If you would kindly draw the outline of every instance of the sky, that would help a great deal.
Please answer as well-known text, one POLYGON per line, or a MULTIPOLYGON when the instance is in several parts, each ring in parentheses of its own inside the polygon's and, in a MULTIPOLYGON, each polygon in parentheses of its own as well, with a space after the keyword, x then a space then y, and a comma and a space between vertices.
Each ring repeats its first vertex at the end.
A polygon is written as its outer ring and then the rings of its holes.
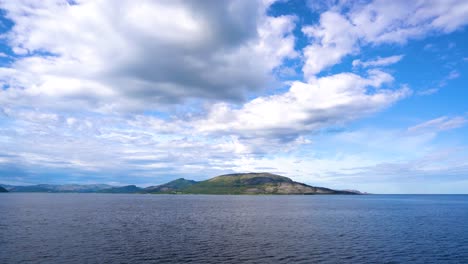
POLYGON ((0 0, 0 183, 18 185, 36 184, 99 183, 146 186, 160 184, 181 177, 198 180, 233 172, 268 172, 280 174, 308 184, 338 189, 354 189, 374 193, 468 193, 468 0, 393 1, 343 0, 305 1, 243 0, 221 1, 136 0, 60 1, 0 0))

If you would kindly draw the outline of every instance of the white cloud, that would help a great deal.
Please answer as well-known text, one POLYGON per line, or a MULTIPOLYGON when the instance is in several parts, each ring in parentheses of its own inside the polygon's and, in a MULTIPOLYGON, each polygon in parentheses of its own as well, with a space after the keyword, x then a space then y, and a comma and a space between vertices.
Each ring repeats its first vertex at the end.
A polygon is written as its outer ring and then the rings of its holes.
POLYGON ((366 61, 362 61, 358 59, 357 60, 353 60, 352 65, 354 67, 361 67, 365 68, 370 67, 377 67, 391 65, 396 63, 400 61, 403 57, 403 55, 394 55, 396 56, 384 57, 378 57, 377 59, 373 60, 366 61))
POLYGON ((111 171, 116 174, 119 170, 131 175, 147 176, 156 174, 155 169, 161 174, 168 173, 189 174, 207 170, 222 172, 239 169, 237 165, 226 162, 242 159, 260 158, 270 154, 286 153, 312 143, 309 139, 303 136, 313 131, 335 125, 340 125, 352 120, 368 115, 386 107, 407 95, 410 91, 405 88, 397 90, 383 88, 394 80, 388 73, 371 69, 366 78, 350 73, 344 73, 317 79, 310 83, 294 82, 286 93, 253 99, 237 109, 226 103, 215 104, 206 115, 159 117, 147 115, 93 114, 88 112, 74 113, 60 113, 28 109, 2 107, 2 117, 7 125, 0 132, 3 148, 1 154, 7 154, 11 156, 10 164, 22 164, 23 168, 43 167, 69 169, 81 171, 111 171))
POLYGON ((452 80, 457 78, 461 75, 460 74, 458 71, 454 70, 452 71, 451 71, 449 75, 448 75, 446 79, 448 80, 452 80))
POLYGON ((342 57, 344 56, 358 51, 358 46, 355 44, 358 36, 354 26, 344 17, 339 13, 327 11, 329 12, 322 13, 320 17, 320 24, 313 26, 306 26, 302 28, 303 33, 310 38, 313 44, 310 45, 304 48, 304 54, 305 60, 303 68, 303 71, 306 77, 310 77, 318 73, 324 69, 340 62, 342 57))
POLYGON ((308 78, 341 61, 344 56, 358 53, 361 45, 377 45, 389 43, 405 44, 408 39, 422 37, 427 34, 434 33, 450 33, 468 24, 468 18, 465 14, 468 10, 468 3, 464 1, 453 0, 443 1, 405 1, 401 0, 393 1, 377 0, 365 4, 358 2, 348 5, 344 8, 339 5, 330 7, 330 10, 321 14, 319 24, 311 26, 304 26, 303 31, 313 42, 304 49, 305 64, 303 70, 305 77, 308 78))
POLYGON ((417 92, 417 95, 426 96, 434 94, 438 92, 439 90, 439 88, 432 88, 423 90, 417 92))
POLYGON ((339 125, 387 107, 410 93, 409 89, 403 88, 398 90, 380 89, 384 85, 394 80, 389 74, 376 70, 371 70, 368 77, 364 78, 351 73, 343 73, 316 79, 308 83, 294 82, 287 93, 263 97, 259 97, 245 104, 240 108, 234 108, 224 103, 214 105, 210 111, 207 118, 200 120, 197 126, 201 132, 235 132, 252 136, 264 136, 273 135, 286 137, 308 131, 312 131, 334 125, 339 125), (374 90, 370 94, 369 90, 374 90))
MULTIPOLYGON (((6 125, 0 129, 0 140, 2 147, 0 154, 3 162, 14 166, 18 166, 25 175, 31 179, 44 168, 48 171, 55 171, 65 170, 67 174, 81 172, 92 172, 97 176, 107 178, 117 175, 128 177, 153 177, 170 173, 185 174, 191 174, 203 170, 212 171, 219 160, 228 159, 247 151, 242 149, 241 143, 225 138, 220 138, 213 140, 195 135, 172 123, 171 134, 167 133, 170 122, 164 123, 157 118, 138 116, 134 118, 119 116, 100 115, 96 116, 73 116, 27 111, 12 111, 5 109, 6 114, 0 119, 6 125), (199 170, 187 169, 182 165, 197 165, 201 166, 199 170)), ((10 177, 6 164, 0 170, 0 174, 4 177, 10 177)), ((223 166, 224 171, 228 170, 223 166)))
MULTIPOLYGON (((0 68, 0 155, 0 176, 11 181, 29 182, 37 175, 50 172, 89 179, 91 174, 102 179, 132 183, 140 177, 161 184, 160 177, 182 176, 199 179, 231 171, 268 171, 280 173, 308 183, 340 188, 352 186, 353 179, 361 177, 362 181, 378 181, 373 173, 383 177, 403 171, 404 176, 450 172, 443 158, 431 167, 424 157, 436 152, 431 142, 441 131, 466 125, 466 117, 441 117, 403 130, 363 129, 348 132, 346 124, 386 108, 412 93, 406 86, 399 87, 390 74, 375 68, 398 62, 404 55, 378 58, 367 61, 353 60, 353 66, 363 68, 364 74, 345 72, 316 76, 324 70, 337 64, 347 55, 358 55, 362 47, 391 43, 404 44, 407 40, 435 33, 448 33, 466 25, 466 17, 459 15, 466 10, 465 2, 347 1, 309 2, 313 10, 323 10, 318 23, 300 28, 308 41, 303 51, 294 50, 295 42, 294 29, 301 19, 294 16, 268 17, 267 10, 272 1, 118 1, 103 0, 67 2, 1 1, 2 7, 16 26, 4 35, 14 55, 12 63, 0 68), (304 79, 291 81, 286 87, 272 83, 279 72, 294 71, 303 65, 304 79), (329 136, 326 131, 335 128, 341 131, 329 136)), ((465 171, 466 163, 450 160, 446 163, 465 171)), ((460 73, 454 70, 443 81, 458 77, 460 73)))
POLYGON ((449 72, 447 76, 441 79, 438 83, 437 87, 434 88, 424 89, 417 92, 417 95, 426 96, 431 95, 436 93, 442 88, 446 86, 447 86, 448 82, 452 80, 456 79, 460 77, 460 73, 456 70, 451 70, 453 71, 449 72))
POLYGON ((380 193, 466 193, 468 190, 465 184, 459 185, 466 182, 466 176, 468 172, 468 165, 466 158, 468 153, 466 148, 449 148, 447 149, 435 149, 421 156, 406 161, 386 162, 378 163, 372 166, 362 167, 360 171, 353 174, 338 178, 337 181, 345 182, 348 181, 357 181, 362 182, 356 186, 366 189, 370 187, 380 193))
POLYGON ((379 193, 393 193, 438 192, 437 184, 431 185, 430 182, 443 183, 454 186, 457 178, 462 178, 468 171, 468 164, 466 160, 468 152, 466 147, 450 146, 442 148, 433 142, 439 136, 437 132, 422 131, 418 133, 409 133, 404 129, 382 129, 374 127, 357 129, 326 135, 318 135, 312 138, 312 143, 287 155, 281 155, 257 157, 243 157, 227 161, 237 171, 258 171, 265 170, 276 172, 313 185, 326 186, 339 189, 348 188, 354 188, 364 191, 379 193), (406 187, 413 181, 420 186, 413 186, 412 190, 406 187))
POLYGON ((366 42, 373 43, 405 43, 408 39, 422 36, 433 31, 438 31, 444 33, 450 33, 468 23, 468 18, 464 15, 468 10, 468 5, 466 2, 457 0, 439 1, 414 1, 410 2, 402 0, 393 1, 389 2, 384 0, 376 0, 367 5, 357 6, 349 14, 350 19, 354 25, 362 31, 361 35, 366 42))
POLYGON ((417 125, 408 128, 409 133, 410 132, 418 132, 425 131, 434 132, 446 130, 449 130, 461 127, 468 123, 468 119, 462 116, 453 117, 441 116, 443 117, 436 118, 417 125))
MULTIPOLYGON (((11 181, 13 177, 7 169, 11 166, 19 166, 23 183, 35 182, 35 175, 45 168, 49 171, 65 171, 67 175, 83 174, 83 180, 89 180, 89 173, 96 175, 93 181, 100 182, 116 179, 123 183, 132 183, 143 178, 147 184, 159 183, 164 175, 177 175, 195 179, 202 179, 222 173, 237 171, 267 171, 279 173, 310 184, 336 188, 352 188, 375 192, 388 192, 396 179, 432 177, 439 180, 441 175, 452 178, 467 172, 466 153, 461 150, 445 150, 435 147, 433 142, 439 132, 466 124, 466 119, 445 117, 427 121, 406 130, 369 128, 323 135, 313 135, 307 138, 298 138, 292 142, 282 142, 272 138, 236 136, 239 131, 224 131, 226 135, 197 134, 196 123, 165 120, 154 117, 138 115, 132 118, 117 116, 70 116, 44 112, 14 111, 2 109, 4 125, 13 119, 15 124, 0 127, 0 158, 2 175, 11 181)), ((402 186, 394 186, 391 191, 402 192, 402 186)))
POLYGON ((10 89, 0 92, 0 99, 3 103, 30 104, 34 102, 43 107, 61 99, 75 101, 72 105, 109 111, 121 108, 153 108, 163 104, 183 101, 188 98, 219 99, 235 101, 242 100, 246 92, 258 91, 274 80, 272 71, 283 63, 284 59, 297 56, 294 46, 295 37, 291 33, 295 26, 295 18, 291 16, 270 17, 265 14, 268 5, 261 1, 220 1, 203 3, 188 1, 121 1, 117 4, 113 1, 80 1, 75 4, 64 2, 39 2, 21 1, 1 3, 7 17, 15 23, 13 29, 5 35, 13 51, 24 56, 18 59, 8 68, 1 68, 0 81, 10 89))
POLYGON ((307 0, 307 5, 312 11, 317 12, 321 12, 319 13, 326 11, 330 9, 340 9, 347 5, 347 0, 324 0, 320 1, 312 0, 307 0))

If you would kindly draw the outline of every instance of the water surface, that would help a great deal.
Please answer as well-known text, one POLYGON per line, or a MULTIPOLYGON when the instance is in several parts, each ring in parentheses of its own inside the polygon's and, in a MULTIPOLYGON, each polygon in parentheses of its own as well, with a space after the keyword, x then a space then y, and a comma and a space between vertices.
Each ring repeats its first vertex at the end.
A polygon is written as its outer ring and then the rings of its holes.
POLYGON ((9 193, 0 195, 0 263, 237 263, 464 263, 468 263, 468 196, 458 195, 431 195, 305 196, 237 196, 177 195, 75 194, 59 194, 9 193))

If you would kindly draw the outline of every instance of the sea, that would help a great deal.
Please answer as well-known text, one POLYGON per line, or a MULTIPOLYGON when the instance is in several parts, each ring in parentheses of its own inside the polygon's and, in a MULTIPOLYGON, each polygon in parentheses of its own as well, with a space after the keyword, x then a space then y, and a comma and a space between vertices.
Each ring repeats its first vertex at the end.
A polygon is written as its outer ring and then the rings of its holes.
POLYGON ((464 263, 468 263, 468 195, 312 195, 308 196, 240 195, 181 195, 103 194, 27 193, 0 193, 0 263, 223 263, 464 263))

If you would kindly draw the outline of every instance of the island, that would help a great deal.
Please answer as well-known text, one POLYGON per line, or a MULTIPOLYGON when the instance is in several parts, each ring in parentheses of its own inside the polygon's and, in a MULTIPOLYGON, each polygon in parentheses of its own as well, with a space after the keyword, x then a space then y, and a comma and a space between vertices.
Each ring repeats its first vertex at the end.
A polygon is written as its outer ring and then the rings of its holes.
POLYGON ((0 187, 0 193, 4 193, 9 191, 1 186, 0 187))
POLYGON ((94 193, 135 193, 158 194, 224 194, 277 195, 303 195, 326 194, 363 194, 358 191, 346 190, 337 190, 321 187, 312 186, 302 183, 294 181, 290 178, 270 173, 238 173, 221 175, 204 181, 197 181, 180 178, 164 184, 142 188, 135 185, 119 186, 112 186, 103 184, 85 185, 72 184, 66 185, 53 185, 45 184, 26 186, 15 186, 3 185, 9 192, 65 192, 94 193))
POLYGON ((170 193, 193 194, 356 194, 356 192, 332 190, 327 188, 310 186, 303 183, 296 182, 289 178, 271 173, 238 173, 232 174, 221 175, 207 180, 198 182, 184 179, 180 179, 161 185, 152 187, 148 187, 142 190, 149 193, 170 193))

